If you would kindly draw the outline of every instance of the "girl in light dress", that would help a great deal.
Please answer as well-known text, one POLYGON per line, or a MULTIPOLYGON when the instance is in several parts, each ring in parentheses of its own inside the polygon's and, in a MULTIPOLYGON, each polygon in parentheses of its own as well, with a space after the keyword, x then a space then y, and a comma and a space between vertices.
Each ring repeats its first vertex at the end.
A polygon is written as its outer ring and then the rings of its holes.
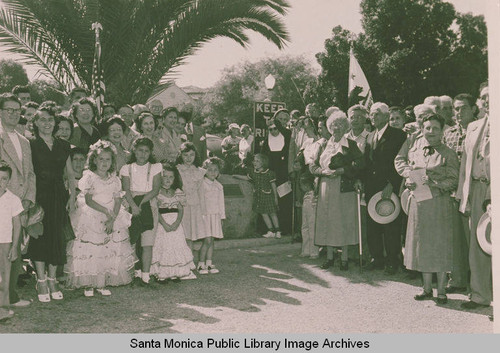
POLYGON ((153 249, 152 264, 150 273, 158 279, 161 283, 169 279, 176 281, 183 279, 195 279, 196 277, 190 270, 194 268, 193 257, 192 253, 186 242, 182 221, 184 212, 184 205, 186 201, 185 195, 182 190, 182 182, 178 171, 174 167, 166 166, 162 173, 162 188, 158 196, 159 223, 155 243, 153 249))
POLYGON ((205 231, 201 208, 201 201, 203 197, 203 193, 202 184, 205 172, 204 170, 200 168, 199 156, 193 143, 188 142, 181 144, 179 158, 177 168, 180 174, 183 185, 183 189, 186 195, 186 204, 184 208, 184 216, 182 221, 186 237, 186 241, 192 251, 193 249, 193 242, 202 239, 205 231))
POLYGON ((67 287, 72 288, 85 288, 84 293, 86 297, 94 297, 94 289, 104 296, 108 296, 112 293, 105 286, 113 286, 126 285, 132 281, 133 269, 136 259, 134 251, 129 242, 128 226, 130 226, 131 216, 122 205, 121 180, 115 175, 116 157, 113 146, 108 141, 99 141, 90 147, 87 164, 89 170, 84 171, 83 175, 78 184, 81 191, 79 195, 81 207, 74 231, 76 238, 68 248, 68 261, 65 268, 67 274, 67 287))
POLYGON ((214 238, 223 238, 222 225, 222 219, 225 219, 225 211, 223 187, 216 179, 217 179, 223 167, 223 161, 216 157, 212 157, 203 162, 203 168, 206 172, 203 181, 202 215, 205 227, 205 232, 203 235, 203 244, 200 250, 200 260, 198 264, 198 272, 201 274, 214 274, 220 271, 213 265, 212 260, 214 245, 214 238))
POLYGON ((130 242, 136 246, 136 253, 141 260, 136 269, 135 276, 140 279, 140 284, 145 285, 150 285, 150 270, 152 258, 152 254, 158 223, 157 196, 161 187, 161 177, 162 165, 159 163, 154 163, 153 153, 153 142, 147 138, 139 138, 134 143, 129 164, 124 165, 120 170, 126 201, 130 207, 133 218, 130 230, 130 242))

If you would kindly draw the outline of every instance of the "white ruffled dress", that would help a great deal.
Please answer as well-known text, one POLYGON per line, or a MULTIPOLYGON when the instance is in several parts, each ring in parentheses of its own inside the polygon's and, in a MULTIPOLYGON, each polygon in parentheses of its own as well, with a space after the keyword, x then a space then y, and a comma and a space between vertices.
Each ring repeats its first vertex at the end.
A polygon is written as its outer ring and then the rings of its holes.
MULTIPOLYGON (((164 280, 170 278, 182 278, 190 275, 192 269, 195 269, 192 253, 186 242, 184 228, 182 222, 175 231, 167 232, 161 224, 158 225, 157 235, 153 249, 152 262, 150 273, 160 280, 164 280)), ((170 211, 178 209, 179 205, 185 205, 186 201, 185 193, 178 189, 172 198, 160 193, 157 198, 159 211, 169 209, 170 211)), ((175 222, 178 216, 178 212, 159 213, 160 215, 167 224, 171 224, 175 222)))
POLYGON ((126 285, 132 281, 134 265, 137 260, 135 253, 129 241, 128 229, 131 223, 131 215, 122 205, 114 223, 112 234, 106 234, 104 224, 107 218, 104 214, 93 209, 85 203, 85 194, 91 194, 94 201, 109 210, 113 210, 115 197, 122 197, 121 182, 117 175, 112 175, 105 179, 90 171, 85 171, 78 185, 81 192, 78 197, 79 215, 73 224, 76 239, 67 246, 68 260, 64 271, 68 273, 67 286, 71 288, 94 287, 126 285))

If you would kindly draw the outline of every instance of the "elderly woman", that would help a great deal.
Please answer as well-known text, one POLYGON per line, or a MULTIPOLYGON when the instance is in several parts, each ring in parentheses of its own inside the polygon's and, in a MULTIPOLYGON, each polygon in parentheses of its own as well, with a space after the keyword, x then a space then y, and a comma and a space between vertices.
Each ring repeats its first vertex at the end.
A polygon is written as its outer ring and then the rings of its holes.
POLYGON ((146 137, 153 142, 153 156, 156 162, 165 162, 168 158, 166 145, 165 141, 158 136, 157 129, 157 123, 154 117, 151 113, 147 112, 142 112, 139 116, 136 122, 136 126, 138 130, 142 137, 146 137))
POLYGON ((223 158, 224 156, 225 168, 225 173, 232 174, 234 168, 239 162, 239 145, 241 138, 238 136, 240 127, 235 123, 231 123, 228 127, 228 133, 229 135, 224 138, 221 143, 223 158))
POLYGON ((52 299, 57 300, 63 299, 63 295, 57 285, 56 276, 57 266, 66 264, 67 228, 71 228, 67 208, 72 212, 75 202, 75 193, 74 174, 70 157, 70 143, 54 136, 54 132, 56 124, 53 110, 49 108, 40 108, 33 118, 35 138, 30 141, 34 171, 36 176, 36 202, 44 209, 43 228, 43 235, 37 238, 31 238, 28 250, 29 258, 34 262, 37 275, 37 284, 38 298, 40 302, 48 302, 52 299), (70 196, 65 188, 63 176, 65 172, 68 177, 70 196))
POLYGON ((99 132, 94 125, 95 123, 95 118, 98 114, 96 105, 92 99, 87 98, 83 98, 72 104, 71 111, 71 115, 76 122, 72 136, 69 142, 75 146, 84 149, 87 153, 90 146, 99 140, 101 136, 99 132))
POLYGON ((422 134, 416 138, 412 145, 403 145, 395 160, 395 166, 398 173, 406 179, 405 186, 412 191, 409 198, 407 234, 405 247, 404 264, 407 269, 423 272, 423 292, 414 296, 415 300, 425 300, 433 298, 432 285, 432 273, 437 273, 438 281, 438 294, 437 303, 444 304, 448 301, 445 293, 446 273, 452 270, 453 261, 452 244, 455 214, 457 210, 450 193, 457 189, 459 173, 459 161, 455 152, 442 143, 443 129, 445 123, 443 118, 435 114, 423 116, 422 123, 422 134), (429 188, 431 193, 426 197, 418 198, 412 194, 416 189, 429 188))
POLYGON ((319 178, 318 183, 318 199, 316 221, 315 245, 327 247, 327 260, 320 268, 327 269, 334 265, 334 247, 342 247, 341 270, 348 270, 348 246, 358 244, 357 221, 357 198, 355 190, 356 179, 364 166, 363 154, 359 149, 356 142, 345 137, 349 129, 349 124, 346 114, 341 111, 336 111, 328 119, 326 125, 332 136, 328 141, 322 152, 318 153, 318 157, 310 167, 311 173, 319 178))
POLYGON ((106 121, 104 125, 105 129, 105 135, 104 139, 110 141, 115 147, 117 152, 116 159, 116 170, 120 170, 123 165, 127 164, 130 156, 130 152, 126 150, 123 146, 123 137, 127 127, 123 119, 118 115, 113 115, 110 119, 106 121))

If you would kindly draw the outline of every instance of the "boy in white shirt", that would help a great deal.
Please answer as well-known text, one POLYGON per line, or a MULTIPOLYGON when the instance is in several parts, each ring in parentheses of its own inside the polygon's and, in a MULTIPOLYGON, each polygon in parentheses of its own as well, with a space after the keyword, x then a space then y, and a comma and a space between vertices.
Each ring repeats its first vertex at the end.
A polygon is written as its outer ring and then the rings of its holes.
POLYGON ((7 189, 13 171, 7 163, 0 161, 0 321, 10 318, 14 313, 8 309, 10 304, 9 297, 9 286, 11 263, 15 261, 19 256, 18 249, 18 244, 20 239, 21 227, 20 215, 24 210, 20 199, 7 189))

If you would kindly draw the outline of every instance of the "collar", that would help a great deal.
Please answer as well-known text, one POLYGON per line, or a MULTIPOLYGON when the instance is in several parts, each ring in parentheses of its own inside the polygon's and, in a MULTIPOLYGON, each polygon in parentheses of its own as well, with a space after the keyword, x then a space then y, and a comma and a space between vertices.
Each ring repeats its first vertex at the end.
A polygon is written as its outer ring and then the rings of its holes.
POLYGON ((367 135, 368 137, 369 132, 364 129, 363 129, 361 133, 358 135, 356 137, 351 129, 346 135, 347 137, 352 139, 354 140, 361 137, 361 138, 366 139, 367 135))
POLYGON ((255 174, 256 173, 260 173, 263 174, 268 172, 270 170, 268 169, 262 171, 258 171, 254 169, 255 174))
POLYGON ((378 129, 376 130, 378 139, 380 139, 382 137, 386 130, 388 126, 388 122, 382 129, 378 130, 378 129))
POLYGON ((344 135, 339 142, 335 142, 333 139, 333 136, 331 137, 329 141, 333 144, 339 144, 340 146, 348 148, 349 147, 348 140, 345 135, 344 135))
POLYGON ((188 126, 193 134, 194 131, 194 127, 192 122, 190 122, 186 124, 185 128, 186 134, 188 131, 188 126))

